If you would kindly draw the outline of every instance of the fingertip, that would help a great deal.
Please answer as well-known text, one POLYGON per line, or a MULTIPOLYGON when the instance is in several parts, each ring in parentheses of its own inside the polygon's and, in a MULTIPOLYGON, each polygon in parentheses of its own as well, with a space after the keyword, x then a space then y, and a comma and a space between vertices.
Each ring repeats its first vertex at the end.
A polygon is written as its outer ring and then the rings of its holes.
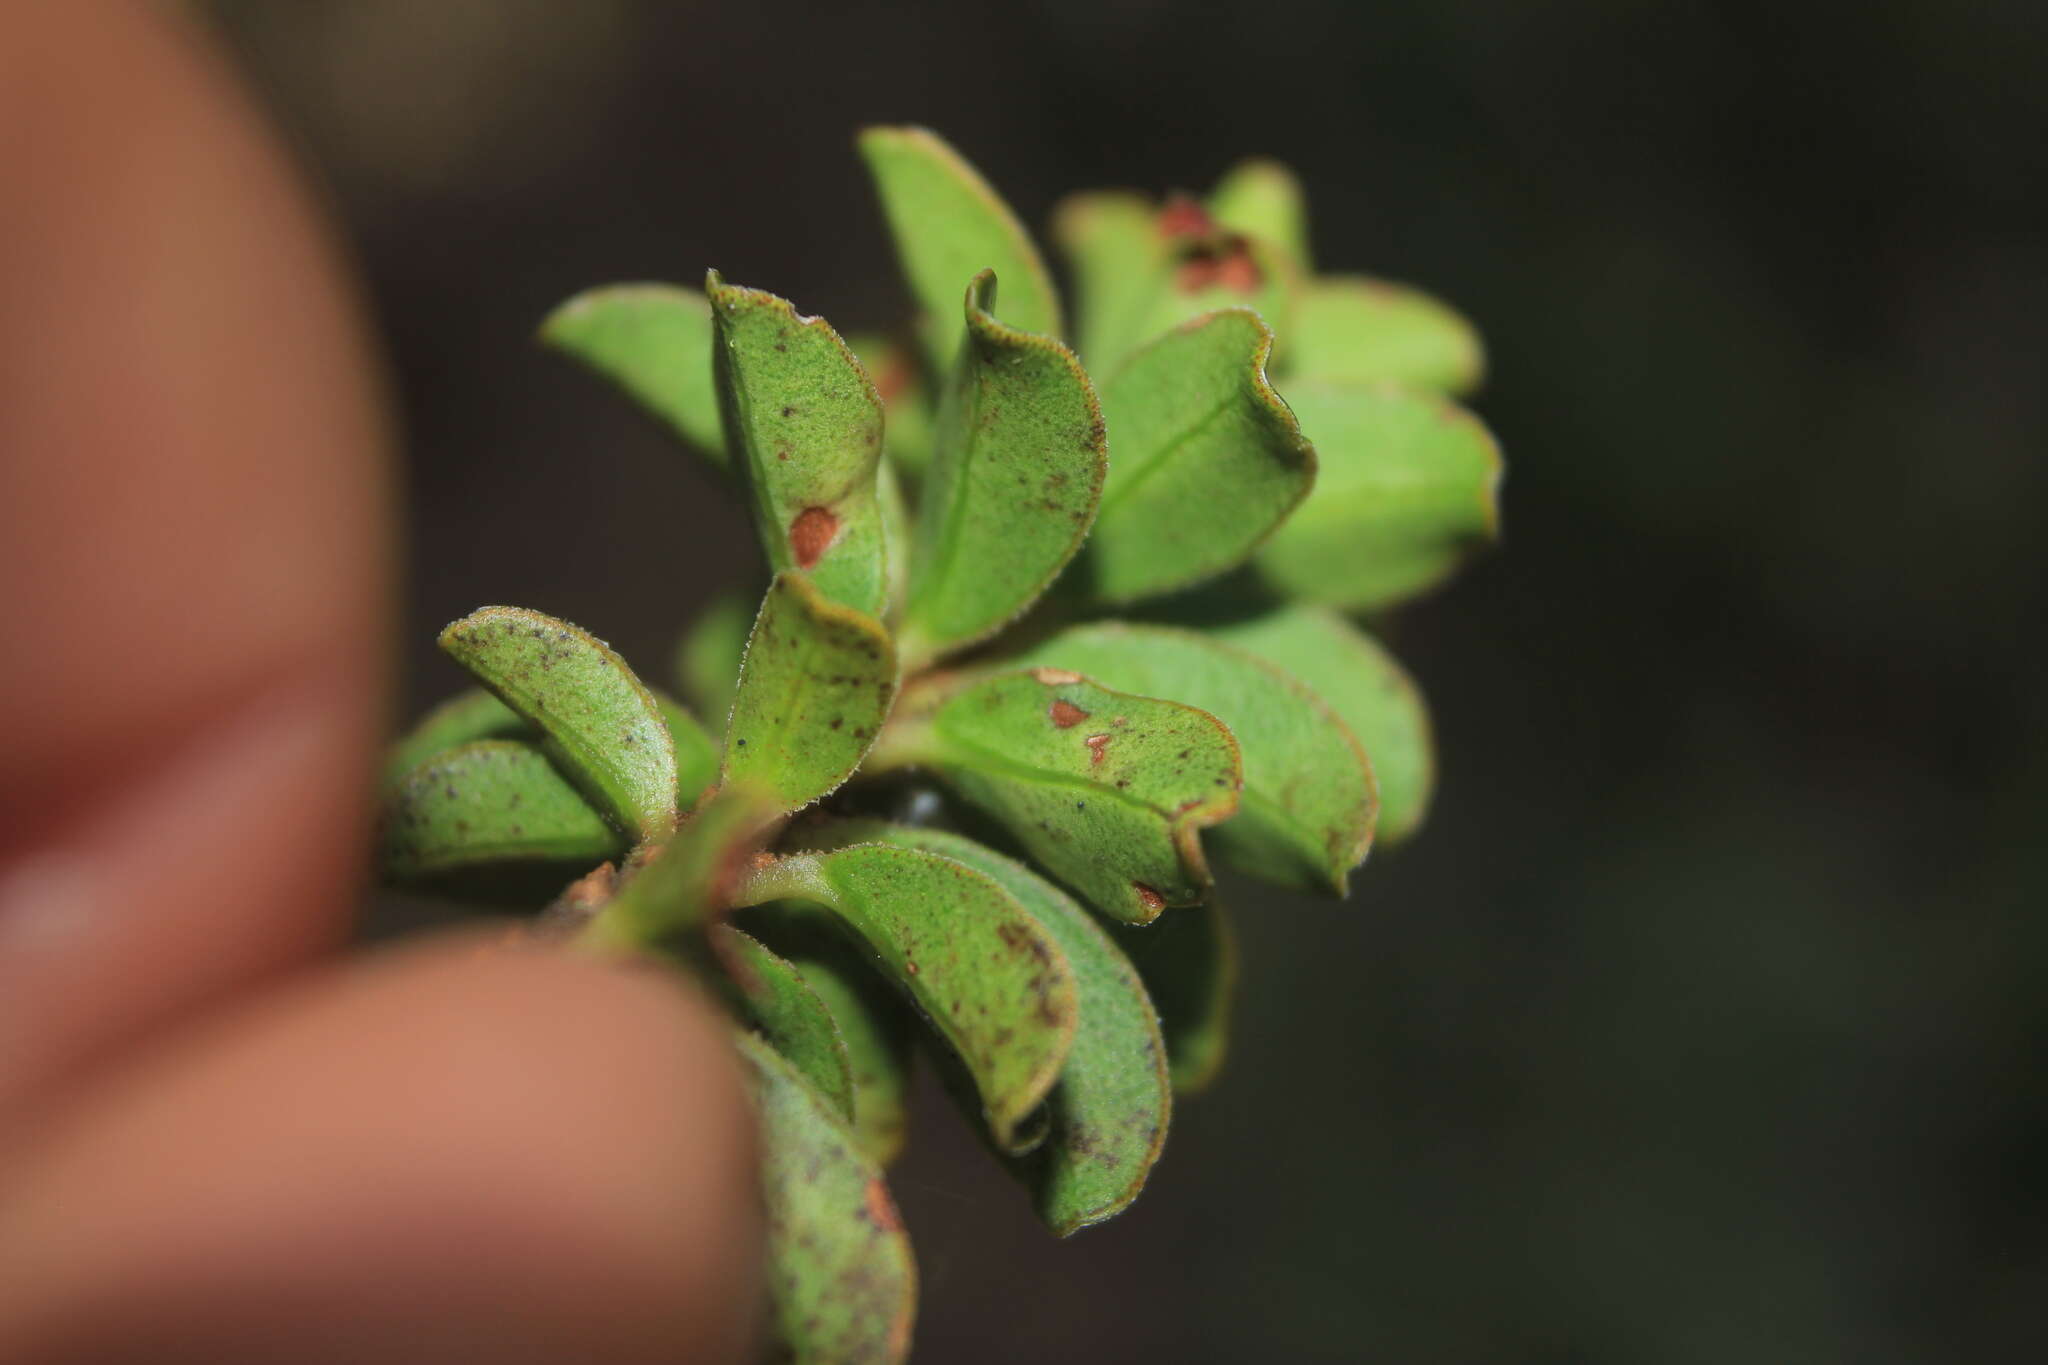
POLYGON ((535 950, 494 950, 471 937, 410 950, 280 993, 224 1018, 83 1102, 31 1152, 0 1225, 8 1308, 0 1308, 0 1358, 46 1361, 243 1360, 727 1361, 742 1358, 755 1324, 760 1233, 751 1120, 726 1027, 702 1001, 652 971, 616 968, 535 950))

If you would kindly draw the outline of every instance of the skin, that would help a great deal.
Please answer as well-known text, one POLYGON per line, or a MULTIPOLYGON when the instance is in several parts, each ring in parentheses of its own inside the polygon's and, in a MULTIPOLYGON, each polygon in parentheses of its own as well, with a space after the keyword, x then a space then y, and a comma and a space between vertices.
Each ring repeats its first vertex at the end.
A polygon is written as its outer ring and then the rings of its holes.
POLYGON ((10 720, 0 752, 0 1345, 0 1359, 31 1361, 731 1361, 745 1355, 758 1306, 753 1136, 732 1051, 712 1011, 665 977, 505 945, 500 934, 342 957, 366 842, 391 627, 389 442, 365 329, 328 232, 223 67, 166 7, 129 0, 0 0, 0 585, 0 715, 10 720))

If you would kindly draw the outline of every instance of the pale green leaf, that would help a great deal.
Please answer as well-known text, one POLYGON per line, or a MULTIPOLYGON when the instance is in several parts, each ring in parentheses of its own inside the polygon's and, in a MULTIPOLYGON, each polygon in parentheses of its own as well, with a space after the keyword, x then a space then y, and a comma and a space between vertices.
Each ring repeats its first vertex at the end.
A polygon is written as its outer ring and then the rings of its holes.
POLYGON ((712 327, 709 306, 701 295, 672 285, 645 283, 601 287, 579 294, 557 308, 543 323, 539 338, 616 385, 657 420, 720 466, 728 460, 712 369, 712 327))
POLYGON ((1484 373, 1484 352, 1478 333, 1466 319, 1437 299, 1407 286, 1359 276, 1321 277, 1305 288, 1298 300, 1284 350, 1283 371, 1291 398, 1296 384, 1317 382, 1358 383, 1389 382, 1416 388, 1462 394, 1476 388, 1484 373))
POLYGON ((835 789, 852 774, 873 741, 894 700, 898 674, 894 649, 885 631, 873 618, 826 599, 805 575, 783 574, 770 586, 751 634, 729 720, 724 756, 724 780, 752 786, 772 795, 784 810, 800 809, 835 789))
POLYGON ((750 869, 735 897, 741 906, 793 899, 827 907, 865 943, 881 970, 915 1002, 973 1077, 990 1134, 999 1145, 1010 1145, 1021 1122, 1040 1104, 1058 1076, 1073 1041, 1078 1011, 1074 973, 1058 946, 1008 892, 987 876, 943 857, 910 849, 860 844, 816 853, 791 853, 750 869))
POLYGON ((1071 628, 1039 644, 1017 662, 1071 670, 1123 691, 1174 698, 1214 715, 1234 734, 1242 755, 1243 791, 1238 813, 1207 836, 1217 855, 1264 879, 1299 888, 1344 893, 1349 871, 1364 859, 1372 839, 1376 802, 1372 771, 1358 740, 1323 699, 1274 665, 1250 653, 1196 632, 1161 626, 1107 622, 1071 628))
POLYGON ((1434 756, 1429 715, 1423 698, 1409 675, 1378 642, 1331 609, 1308 606, 1291 606, 1209 629, 1211 635, 1266 659, 1296 677, 1327 701, 1361 743, 1373 764, 1380 797, 1378 839, 1397 843, 1415 832, 1426 814, 1434 784, 1434 756))
POLYGON ((662 838, 673 827, 676 815, 677 765, 674 743, 652 695, 614 651, 589 633, 566 622, 523 608, 486 607, 446 627, 439 637, 439 646, 545 737, 549 752, 563 771, 639 840, 662 838))
POLYGON ((1350 610, 1386 607, 1434 586, 1477 546, 1496 535, 1501 458, 1492 436, 1477 419, 1448 400, 1395 387, 1312 383, 1290 385, 1286 396, 1306 435, 1315 441, 1320 463, 1316 490, 1255 556, 1260 574, 1288 596, 1350 610))
POLYGON ((788 301, 763 291, 725 284, 714 270, 706 278, 715 331, 715 372, 732 463, 743 472, 761 541, 775 571, 806 571, 826 597, 872 616, 881 613, 887 600, 884 530, 876 483, 883 425, 881 399, 857 358, 823 318, 800 316, 788 301))
POLYGON ((706 717, 715 721, 729 714, 748 637, 757 611, 754 599, 737 591, 722 591, 704 605, 677 643, 673 670, 682 693, 706 717))
POLYGON ((1108 465, 1102 414, 1090 382, 1070 351, 1054 339, 1011 328, 992 316, 997 280, 987 271, 975 277, 965 299, 967 332, 940 414, 934 457, 925 483, 901 643, 907 668, 915 669, 929 659, 985 639, 1027 609, 1079 549, 1092 521, 1108 465))
POLYGON ((377 863, 385 877, 399 883, 415 882, 453 872, 504 863, 561 864, 573 873, 623 853, 625 841, 534 744, 516 739, 482 739, 459 745, 422 761, 386 791, 380 820, 377 863))
POLYGON ((958 300, 968 280, 991 268, 1005 281, 1007 322, 1022 331, 1055 338, 1062 333, 1061 309, 1049 272, 1025 229, 999 195, 959 153, 930 130, 916 127, 871 127, 860 133, 859 148, 870 169, 911 293, 925 316, 927 345, 936 368, 950 363, 959 343, 958 300))
POLYGON ((927 768, 963 799, 1003 824, 1040 864, 1110 917, 1127 922, 1146 923, 1168 906, 1197 903, 1211 883, 1199 833, 1237 811, 1242 776, 1236 742, 1218 719, 1189 705, 1105 689, 1072 672, 1044 668, 995 675, 964 686, 936 684, 926 696, 907 698, 869 766, 927 768))
POLYGON ((1137 353, 1104 387, 1103 404, 1113 442, 1113 457, 1086 560, 1092 591, 1102 600, 1124 602, 1173 590, 1214 576, 1242 562, 1302 501, 1317 477, 1317 453, 1265 376, 1273 335, 1257 316, 1239 308, 1207 315, 1170 332, 1137 353))
POLYGON ((775 1050, 800 1071, 816 1093, 829 1102, 843 1119, 852 1120, 854 1099, 847 1047, 830 1012, 796 967, 749 934, 727 923, 711 926, 710 945, 724 967, 741 1012, 775 1050))
POLYGON ((737 1044, 752 1073, 760 1129, 769 1290, 774 1331, 786 1359, 817 1364, 901 1362, 907 1356, 916 1303, 917 1276, 910 1244, 878 1168, 859 1151, 851 1132, 787 1061, 760 1039, 742 1033, 737 1044))

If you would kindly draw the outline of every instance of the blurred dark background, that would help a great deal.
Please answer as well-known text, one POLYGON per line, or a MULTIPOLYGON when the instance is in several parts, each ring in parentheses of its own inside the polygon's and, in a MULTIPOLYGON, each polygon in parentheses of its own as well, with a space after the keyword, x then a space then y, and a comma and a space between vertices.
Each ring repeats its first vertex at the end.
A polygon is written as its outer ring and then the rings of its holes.
POLYGON ((409 454, 408 707, 460 684, 429 644, 437 626, 483 602, 521 602, 583 622, 657 673, 678 625, 716 588, 752 574, 749 528, 713 482, 597 386, 528 340, 548 307, 586 284, 723 271, 856 328, 892 321, 903 297, 850 137, 866 121, 924 121, 957 141, 1036 227, 1069 187, 1203 187, 1242 154, 1281 156, 1311 187, 1320 264, 1408 278, 1462 305, 1489 335, 1494 376, 1477 405, 1508 451, 1504 547, 1399 621, 1392 639, 1434 700, 1443 757, 1441 799, 1417 843, 1373 860, 1342 907, 1236 890, 1247 963, 1234 1065, 1212 1095, 1184 1107, 1151 1190, 1124 1219, 1054 1245, 949 1115, 930 1114, 896 1180, 925 1270, 922 1361, 1871 1362, 2037 1358, 2048 1338, 2045 1242, 2048 695, 2043 686, 2048 9, 2037 0, 1703 5, 1637 0, 1177 5, 1136 0, 675 4, 603 0, 224 0, 209 7, 347 224, 389 348, 409 454))

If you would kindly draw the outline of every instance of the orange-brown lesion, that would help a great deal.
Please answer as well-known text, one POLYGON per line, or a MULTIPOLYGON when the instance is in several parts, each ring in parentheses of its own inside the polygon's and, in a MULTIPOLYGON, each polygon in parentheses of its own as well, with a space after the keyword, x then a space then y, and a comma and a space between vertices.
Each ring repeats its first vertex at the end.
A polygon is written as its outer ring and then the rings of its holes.
POLYGON ((807 570, 814 567, 833 541, 839 528, 839 518, 826 507, 813 505, 803 509, 792 521, 788 532, 791 551, 798 567, 807 570))

